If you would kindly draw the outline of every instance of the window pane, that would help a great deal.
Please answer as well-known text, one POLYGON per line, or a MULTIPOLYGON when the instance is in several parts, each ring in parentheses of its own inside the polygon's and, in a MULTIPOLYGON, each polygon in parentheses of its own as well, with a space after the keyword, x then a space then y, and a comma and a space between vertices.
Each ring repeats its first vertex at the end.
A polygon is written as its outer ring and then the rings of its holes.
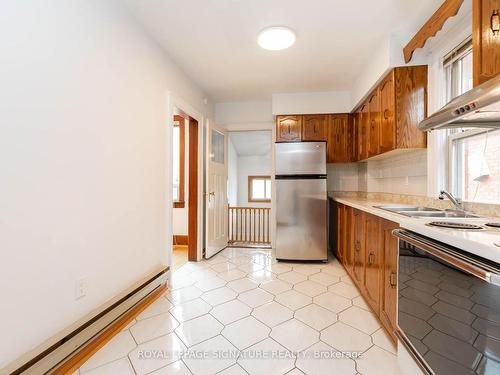
POLYGON ((472 73, 473 75, 472 60, 472 52, 469 52, 468 54, 464 56, 461 60, 462 62, 461 66, 462 70, 461 75, 461 86, 459 94, 465 93, 465 92, 470 90, 473 86, 473 78, 472 73))
POLYGON ((179 126, 174 126, 173 129, 173 197, 174 201, 179 200, 180 168, 180 130, 179 126))
POLYGON ((252 199, 265 199, 265 180, 261 179, 256 179, 252 180, 252 199))
POLYGON ((453 190, 456 195, 467 201, 498 204, 500 201, 500 131, 494 131, 456 140, 453 145, 454 157, 453 179, 454 183, 453 190))
POLYGON ((270 179, 266 179, 265 182, 265 195, 266 199, 271 199, 271 181, 270 179))
POLYGON ((210 154, 211 161, 218 163, 224 164, 224 134, 219 132, 215 130, 212 130, 211 137, 211 156, 210 154))

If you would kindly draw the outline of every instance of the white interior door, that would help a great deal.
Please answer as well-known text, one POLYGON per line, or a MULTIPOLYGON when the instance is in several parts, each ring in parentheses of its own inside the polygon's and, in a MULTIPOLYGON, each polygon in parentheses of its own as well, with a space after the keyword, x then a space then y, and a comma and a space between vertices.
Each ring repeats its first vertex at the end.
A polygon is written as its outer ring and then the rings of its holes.
POLYGON ((209 258, 227 246, 228 238, 228 206, 227 185, 228 173, 227 150, 227 134, 225 130, 209 122, 208 137, 207 158, 206 189, 205 194, 207 219, 206 217, 206 248, 205 257, 209 258))

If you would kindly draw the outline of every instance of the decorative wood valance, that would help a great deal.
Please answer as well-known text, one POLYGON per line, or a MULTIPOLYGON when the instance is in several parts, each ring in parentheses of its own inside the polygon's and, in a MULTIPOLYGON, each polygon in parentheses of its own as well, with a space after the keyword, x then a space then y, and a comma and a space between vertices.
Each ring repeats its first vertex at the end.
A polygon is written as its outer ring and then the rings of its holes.
POLYGON ((442 28, 447 19, 456 15, 464 0, 445 0, 438 10, 433 14, 403 49, 404 57, 406 64, 410 61, 415 50, 423 47, 429 38, 435 36, 438 31, 442 28))

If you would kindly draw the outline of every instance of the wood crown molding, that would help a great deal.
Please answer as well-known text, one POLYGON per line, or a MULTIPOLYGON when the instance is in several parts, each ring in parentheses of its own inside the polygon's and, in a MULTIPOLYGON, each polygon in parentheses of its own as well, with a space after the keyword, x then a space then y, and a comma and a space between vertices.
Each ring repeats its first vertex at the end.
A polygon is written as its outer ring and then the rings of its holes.
POLYGON ((411 59, 415 50, 423 47, 429 38, 435 36, 438 31, 441 30, 448 18, 455 16, 458 12, 464 0, 445 0, 438 10, 433 14, 408 43, 403 50, 405 62, 408 63, 411 59))

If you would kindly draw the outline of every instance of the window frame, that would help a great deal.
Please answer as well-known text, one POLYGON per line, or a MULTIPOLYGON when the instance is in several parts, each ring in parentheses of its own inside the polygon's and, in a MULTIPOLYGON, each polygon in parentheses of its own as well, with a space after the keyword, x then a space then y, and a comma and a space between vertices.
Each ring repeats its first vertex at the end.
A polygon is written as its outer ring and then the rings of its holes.
MULTIPOLYGON (((446 103, 452 100, 456 97, 460 95, 458 87, 462 80, 461 71, 458 77, 453 77, 453 73, 454 63, 461 60, 466 56, 473 53, 472 36, 469 36, 449 52, 442 57, 442 67, 444 90, 443 95, 446 103)), ((447 189, 454 194, 462 188, 457 180, 456 165, 456 158, 454 146, 454 142, 460 139, 478 135, 487 132, 487 129, 447 129, 446 141, 448 156, 446 162, 447 173, 445 173, 447 189)))
POLYGON ((179 190, 178 199, 173 201, 173 208, 185 208, 185 118, 179 115, 174 115, 174 127, 179 127, 179 190))
MULTIPOLYGON (((248 202, 255 203, 269 203, 271 202, 271 198, 267 199, 254 199, 253 196, 253 181, 256 180, 262 180, 266 181, 267 180, 272 181, 270 176, 262 175, 259 175, 255 176, 248 176, 248 202)), ((266 188, 266 184, 264 181, 264 195, 265 197, 267 191, 266 188)), ((271 189, 270 194, 272 194, 272 186, 271 189)))

